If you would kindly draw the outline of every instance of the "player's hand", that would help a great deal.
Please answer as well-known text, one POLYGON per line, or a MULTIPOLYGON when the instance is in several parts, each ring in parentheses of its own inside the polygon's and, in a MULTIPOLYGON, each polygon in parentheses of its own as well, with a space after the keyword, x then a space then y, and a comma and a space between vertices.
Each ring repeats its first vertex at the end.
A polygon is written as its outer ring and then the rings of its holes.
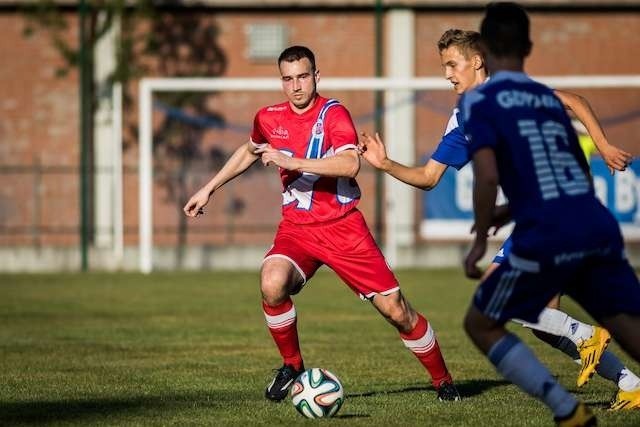
POLYGON ((256 149, 255 154, 260 154, 262 163, 266 166, 275 165, 281 168, 288 170, 293 170, 297 168, 293 158, 284 154, 280 151, 271 147, 270 145, 256 149))
POLYGON ((196 217, 204 214, 204 207, 209 201, 210 197, 212 193, 208 189, 202 188, 192 196, 182 209, 185 215, 189 217, 196 217))
POLYGON ((599 151, 603 159, 607 165, 612 176, 616 171, 624 171, 631 164, 632 158, 631 154, 612 145, 606 143, 599 151))
POLYGON ((482 270, 476 265, 482 258, 486 252, 487 245, 486 236, 484 239, 480 238, 476 238, 473 245, 469 251, 464 261, 463 268, 464 266, 465 275, 469 278, 474 279, 478 279, 482 277, 482 270))
POLYGON ((375 138, 366 132, 361 132, 358 144, 358 153, 374 167, 378 169, 385 170, 386 165, 389 161, 385 146, 378 133, 375 134, 375 138))

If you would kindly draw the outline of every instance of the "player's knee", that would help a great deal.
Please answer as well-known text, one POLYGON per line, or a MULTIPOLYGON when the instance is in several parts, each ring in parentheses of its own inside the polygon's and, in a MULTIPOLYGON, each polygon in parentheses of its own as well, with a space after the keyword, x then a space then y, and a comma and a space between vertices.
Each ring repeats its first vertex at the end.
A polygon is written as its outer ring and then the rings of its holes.
POLYGON ((269 305, 277 305, 283 302, 289 295, 287 291, 287 276, 276 271, 267 272, 263 271, 261 278, 261 291, 263 300, 269 305))
POLYGON ((417 315, 415 312, 404 298, 400 292, 396 292, 389 295, 377 294, 372 301, 373 304, 386 320, 400 331, 402 332, 406 332, 410 331, 417 320, 417 315))
POLYGON ((473 330, 473 326, 471 322, 468 311, 463 320, 463 328, 467 334, 467 335, 472 336, 473 330))
POLYGON ((474 343, 483 353, 487 354, 496 342, 502 338, 507 333, 502 322, 493 319, 487 316, 474 306, 471 306, 465 315, 463 327, 470 338, 474 343))
POLYGON ((280 293, 268 292, 269 291, 265 292, 263 289, 262 292, 262 299, 265 304, 269 306, 277 306, 281 304, 285 301, 287 296, 280 293))
POLYGON ((482 323, 478 318, 477 308, 476 310, 474 307, 470 307, 465 316, 463 321, 463 325, 464 329, 468 336, 472 337, 476 337, 480 335, 482 331, 481 327, 482 323))

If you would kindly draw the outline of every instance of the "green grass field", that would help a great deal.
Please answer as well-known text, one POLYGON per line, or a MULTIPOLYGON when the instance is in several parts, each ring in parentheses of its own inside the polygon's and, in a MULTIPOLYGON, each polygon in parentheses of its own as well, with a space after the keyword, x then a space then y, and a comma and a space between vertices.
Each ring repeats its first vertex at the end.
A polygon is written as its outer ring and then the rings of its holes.
MULTIPOLYGON (((113 274, 0 275, 0 425, 236 425, 415 426, 552 426, 550 413, 540 404, 501 379, 465 336, 460 323, 475 285, 456 270, 410 270, 398 272, 404 291, 414 306, 426 315, 436 329, 441 347, 464 400, 458 403, 440 404, 420 364, 403 346, 397 334, 367 302, 362 302, 329 271, 321 271, 295 299, 302 349, 307 367, 324 367, 339 375, 345 388, 346 402, 336 418, 329 420, 307 420, 300 416, 288 401, 277 404, 264 400, 264 388, 281 361, 267 331, 261 309, 257 272, 173 273, 148 275, 113 274)), ((576 391, 575 382, 578 366, 557 351, 537 342, 524 328, 512 327, 517 334, 530 343, 560 381, 594 409, 602 426, 640 426, 640 410, 615 414, 605 410, 616 386, 595 376, 585 388, 576 391)), ((585 317, 568 299, 563 305, 572 314, 585 317)), ((629 364, 638 373, 638 364, 629 364)))

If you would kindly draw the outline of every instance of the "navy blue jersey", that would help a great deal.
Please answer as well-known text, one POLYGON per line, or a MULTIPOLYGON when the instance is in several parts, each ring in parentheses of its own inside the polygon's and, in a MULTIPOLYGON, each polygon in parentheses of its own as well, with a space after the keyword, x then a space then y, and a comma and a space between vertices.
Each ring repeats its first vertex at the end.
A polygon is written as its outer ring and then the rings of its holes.
POLYGON ((524 73, 503 71, 494 75, 489 81, 463 96, 459 103, 463 124, 471 155, 481 148, 489 147, 495 151, 500 185, 509 201, 511 212, 515 222, 513 251, 540 255, 539 251, 544 247, 551 252, 588 246, 589 233, 600 231, 605 241, 607 234, 618 229, 615 220, 595 197, 587 163, 578 143, 578 139, 562 104, 549 88, 532 80, 524 73))
POLYGON ((448 122, 442 139, 431 158, 441 163, 459 170, 470 161, 470 156, 468 142, 464 134, 463 129, 460 124, 460 114, 458 108, 455 108, 448 122))

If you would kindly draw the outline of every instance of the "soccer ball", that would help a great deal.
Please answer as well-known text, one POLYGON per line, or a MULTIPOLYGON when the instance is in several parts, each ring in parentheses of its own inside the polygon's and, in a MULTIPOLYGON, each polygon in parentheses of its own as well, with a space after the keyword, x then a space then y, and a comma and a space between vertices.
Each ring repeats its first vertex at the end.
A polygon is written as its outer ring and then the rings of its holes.
POLYGON ((311 368, 300 374, 296 379, 291 389, 291 395, 292 401, 297 411, 302 415, 308 418, 332 417, 338 412, 344 400, 342 384, 336 376, 327 370, 319 368, 311 368))

